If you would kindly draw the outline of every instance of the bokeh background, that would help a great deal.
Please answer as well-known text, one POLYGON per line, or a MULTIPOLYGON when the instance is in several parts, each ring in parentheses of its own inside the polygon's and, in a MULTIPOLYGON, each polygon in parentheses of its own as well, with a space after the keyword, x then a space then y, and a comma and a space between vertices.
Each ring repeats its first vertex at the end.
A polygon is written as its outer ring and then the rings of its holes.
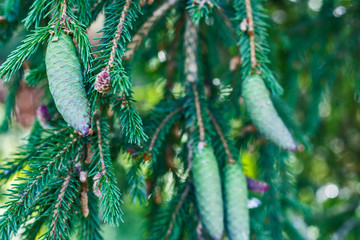
MULTIPOLYGON (((284 89, 283 99, 289 106, 289 112, 296 120, 304 138, 304 151, 291 155, 290 163, 298 198, 304 205, 305 212, 303 220, 294 220, 293 225, 300 224, 304 230, 304 236, 308 239, 355 240, 360 238, 360 115, 358 87, 360 80, 360 1, 354 0, 271 0, 265 3, 270 19, 269 35, 271 66, 284 89)), ((19 91, 17 92, 15 110, 8 129, 4 117, 8 104, 9 85, 0 84, 0 122, 1 126, 0 141, 0 161, 6 161, 22 142, 36 116, 36 109, 41 102, 42 88, 28 86, 24 81, 20 81, 19 91)), ((153 55, 153 46, 160 50, 163 36, 159 36, 145 42, 142 53, 135 58, 133 68, 133 82, 138 109, 142 113, 147 113, 161 97, 163 87, 166 82, 164 75, 169 49, 164 49, 153 55)), ((130 203, 125 176, 126 164, 121 163, 120 157, 116 165, 120 187, 124 194, 124 202, 123 206, 125 223, 118 228, 103 227, 105 239, 141 240, 146 229, 148 211, 146 207, 130 203)), ((0 46, 0 64, 5 60, 10 51, 14 49, 27 34, 26 30, 20 25, 17 29, 13 29, 14 34, 11 40, 0 46)), ((229 62, 221 62, 227 57, 228 52, 219 47, 218 52, 220 59, 210 60, 219 64, 212 70, 214 77, 213 84, 218 85, 221 79, 227 77, 223 69, 229 68, 229 62)), ((243 160, 249 167, 248 172, 256 172, 256 155, 250 152, 243 154, 243 160)), ((88 30, 89 38, 95 38, 105 19, 101 14, 97 20, 88 30)), ((6 192, 11 183, 1 185, 1 191, 6 192)), ((211 25, 211 18, 205 23, 211 25)), ((4 202, 6 197, 1 197, 0 201, 4 202)), ((1 20, 0 10, 0 24, 5 24, 1 20)), ((97 44, 94 39, 91 44, 97 44)), ((32 62, 36 62, 36 55, 32 62)))

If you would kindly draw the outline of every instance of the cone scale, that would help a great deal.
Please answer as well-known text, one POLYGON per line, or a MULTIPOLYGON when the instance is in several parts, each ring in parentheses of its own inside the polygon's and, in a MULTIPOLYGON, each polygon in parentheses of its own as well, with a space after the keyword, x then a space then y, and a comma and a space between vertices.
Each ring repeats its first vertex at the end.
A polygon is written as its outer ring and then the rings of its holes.
POLYGON ((296 150, 296 145, 289 131, 279 116, 274 107, 272 102, 268 91, 262 79, 257 75, 252 75, 245 79, 242 85, 242 95, 244 102, 246 108, 250 118, 261 134, 274 143, 283 149, 294 151, 296 150))
POLYGON ((85 135, 89 134, 90 124, 90 109, 89 104, 83 84, 83 79, 80 62, 77 56, 76 49, 70 36, 60 33, 58 39, 53 38, 48 44, 46 52, 46 68, 49 84, 49 88, 55 102, 55 104, 59 112, 67 123, 76 130, 85 135))
POLYGON ((192 170, 197 204, 201 217, 202 222, 212 239, 217 240, 221 240, 224 230, 224 221, 223 206, 220 176, 217 161, 211 148, 207 146, 202 149, 195 149, 192 170))

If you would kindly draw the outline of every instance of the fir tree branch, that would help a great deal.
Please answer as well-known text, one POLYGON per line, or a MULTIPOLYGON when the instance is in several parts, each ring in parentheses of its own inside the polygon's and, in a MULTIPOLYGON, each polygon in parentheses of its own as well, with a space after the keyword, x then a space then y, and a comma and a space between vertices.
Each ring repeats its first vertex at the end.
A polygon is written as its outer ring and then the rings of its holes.
POLYGON ((141 26, 137 33, 133 37, 131 42, 127 45, 128 50, 125 52, 124 56, 125 60, 132 60, 134 53, 137 49, 142 43, 144 39, 148 36, 150 32, 156 23, 158 21, 163 17, 166 12, 178 2, 178 0, 167 0, 153 12, 152 16, 147 19, 145 23, 141 26))
POLYGON ((185 188, 177 204, 171 217, 171 220, 168 229, 166 233, 165 239, 168 239, 173 230, 174 224, 175 221, 180 209, 184 202, 190 190, 190 185, 188 184, 186 184, 185 188))
POLYGON ((52 216, 52 220, 50 224, 49 235, 50 238, 55 239, 62 239, 64 235, 60 232, 61 230, 65 232, 67 229, 61 226, 66 226, 66 222, 68 221, 68 215, 63 213, 63 211, 69 211, 71 208, 69 204, 73 204, 71 203, 74 202, 65 195, 69 192, 69 187, 71 192, 72 188, 69 186, 73 176, 73 167, 70 167, 68 174, 65 179, 60 189, 60 191, 58 197, 57 197, 52 216), (67 203, 62 203, 65 201, 69 201, 67 207, 62 206, 67 203))
POLYGON ((282 94, 283 90, 275 78, 268 66, 270 62, 268 56, 269 48, 267 40, 267 16, 261 0, 234 0, 234 7, 236 11, 234 19, 236 28, 235 29, 238 38, 237 45, 239 46, 242 63, 241 72, 243 78, 255 73, 261 76, 264 81, 273 94, 278 95, 282 94))
MULTIPOLYGON (((11 201, 6 204, 7 210, 2 216, 0 223, 0 239, 9 239, 12 232, 16 233, 20 225, 23 221, 34 209, 34 204, 36 204, 36 198, 42 193, 44 188, 52 180, 52 175, 55 171, 54 166, 58 161, 61 158, 67 154, 73 146, 81 138, 78 136, 69 142, 62 148, 56 154, 50 151, 50 154, 43 153, 44 155, 36 158, 29 166, 31 170, 27 170, 27 178, 21 178, 19 179, 28 180, 16 185, 14 190, 11 190, 11 201), (53 159, 47 163, 49 159, 53 159)), ((60 139, 55 139, 55 142, 50 143, 50 145, 55 146, 60 139)))
POLYGON ((191 86, 194 95, 195 109, 196 107, 197 124, 199 128, 199 136, 200 142, 205 142, 205 130, 201 111, 201 107, 199 94, 196 87, 196 82, 198 82, 198 70, 196 54, 198 43, 198 39, 197 26, 193 23, 189 17, 187 17, 186 22, 186 29, 184 38, 185 52, 185 71, 186 79, 191 86))
POLYGON ((255 45, 255 41, 254 24, 253 15, 252 13, 251 0, 245 0, 246 9, 247 19, 248 29, 248 33, 250 40, 250 47, 251 65, 254 70, 257 65, 256 54, 255 45))
POLYGON ((61 19, 62 23, 61 24, 65 23, 66 17, 67 19, 67 13, 66 15, 67 9, 67 0, 63 0, 63 1, 60 6, 61 12, 61 19))
POLYGON ((45 27, 46 28, 42 28, 38 27, 33 33, 29 34, 25 40, 23 40, 21 45, 17 47, 14 51, 12 51, 4 63, 0 67, 0 78, 4 78, 3 81, 5 82, 9 81, 11 77, 15 72, 19 70, 25 60, 27 60, 30 56, 36 52, 39 47, 49 36, 49 28, 45 27))
POLYGON ((100 159, 101 166, 102 170, 101 171, 104 176, 106 173, 106 166, 105 166, 103 150, 102 146, 103 144, 101 136, 101 132, 100 119, 98 119, 96 120, 97 130, 98 140, 98 144, 100 159))
POLYGON ((75 138, 64 147, 54 158, 54 159, 49 162, 46 166, 46 167, 42 169, 41 173, 36 178, 28 187, 26 191, 24 192, 19 200, 19 204, 21 204, 28 195, 31 190, 32 190, 33 186, 37 184, 40 180, 41 181, 45 174, 47 174, 49 170, 57 161, 63 154, 67 152, 67 150, 71 148, 74 144, 75 143, 79 140, 80 136, 78 136, 75 138))
POLYGON ((198 70, 196 54, 197 51, 198 41, 197 25, 194 24, 188 16, 186 19, 186 28, 184 37, 185 53, 185 62, 184 66, 185 68, 186 80, 190 83, 197 82, 198 80, 198 70))
POLYGON ((153 133, 152 139, 149 146, 148 151, 151 152, 153 150, 154 146, 154 145, 161 130, 164 126, 170 119, 173 116, 182 110, 182 107, 178 107, 178 108, 168 114, 156 129, 154 135, 153 133))
POLYGON ((230 20, 226 14, 225 13, 223 8, 222 7, 218 7, 217 9, 216 7, 216 11, 217 13, 223 21, 228 30, 233 38, 236 39, 237 39, 235 31, 230 20))
POLYGON ((211 110, 207 109, 209 117, 213 124, 221 140, 223 147, 228 158, 228 164, 232 164, 235 163, 235 160, 234 160, 229 148, 229 146, 225 137, 225 136, 222 131, 218 123, 213 115, 210 111, 211 110))
POLYGON ((81 216, 81 228, 79 232, 79 239, 84 240, 103 240, 102 235, 101 237, 100 221, 98 207, 98 202, 96 197, 90 190, 88 193, 88 204, 89 214, 87 217, 81 216))
POLYGON ((216 1, 217 0, 191 0, 193 1, 189 1, 189 5, 187 7, 194 22, 198 23, 203 17, 207 17, 214 7, 214 6, 217 7, 218 5, 216 1))
POLYGON ((113 44, 111 50, 107 66, 106 67, 107 69, 111 69, 113 67, 115 59, 116 54, 116 50, 118 46, 121 35, 123 31, 125 19, 126 19, 127 12, 129 11, 130 5, 133 0, 126 0, 125 5, 122 11, 121 16, 119 20, 119 22, 117 26, 114 38, 112 41, 113 44))
POLYGON ((197 91, 195 83, 191 83, 192 88, 194 95, 195 99, 194 97, 195 102, 196 112, 198 124, 200 135, 199 137, 201 142, 204 142, 205 140, 205 130, 202 118, 201 108, 200 103, 198 91, 197 91))
POLYGON ((90 166, 90 174, 93 178, 93 191, 96 196, 100 199, 100 208, 102 212, 103 220, 105 223, 109 223, 112 226, 118 226, 120 222, 124 222, 122 218, 123 213, 121 209, 121 203, 122 203, 120 190, 117 186, 117 184, 111 160, 109 141, 109 127, 107 123, 104 119, 100 119, 100 121, 96 121, 96 123, 101 125, 99 133, 95 135, 92 139, 92 144, 93 148, 92 150, 94 159, 90 166), (102 143, 100 152, 99 143, 100 142, 102 143), (103 158, 103 163, 101 162, 100 158, 103 158), (99 141, 99 135, 101 140, 99 141), (101 170, 99 173, 99 168, 101 170), (105 167, 101 166, 104 165, 105 167))

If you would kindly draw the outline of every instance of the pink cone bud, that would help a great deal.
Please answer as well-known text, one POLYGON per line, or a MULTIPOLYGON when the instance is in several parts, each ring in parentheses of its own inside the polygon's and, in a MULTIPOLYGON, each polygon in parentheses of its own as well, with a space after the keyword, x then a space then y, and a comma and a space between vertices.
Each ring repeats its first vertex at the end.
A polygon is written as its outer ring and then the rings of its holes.
POLYGON ((110 75, 109 71, 107 69, 103 69, 96 77, 95 84, 94 86, 95 90, 96 90, 101 93, 106 93, 110 90, 111 86, 111 82, 110 75))
POLYGON ((249 177, 247 177, 247 182, 248 188, 250 191, 257 192, 266 192, 269 188, 268 184, 264 182, 253 179, 249 177))
POLYGON ((42 105, 38 107, 37 112, 37 117, 41 125, 41 126, 46 128, 49 127, 49 123, 50 119, 51 119, 50 114, 46 105, 42 105))

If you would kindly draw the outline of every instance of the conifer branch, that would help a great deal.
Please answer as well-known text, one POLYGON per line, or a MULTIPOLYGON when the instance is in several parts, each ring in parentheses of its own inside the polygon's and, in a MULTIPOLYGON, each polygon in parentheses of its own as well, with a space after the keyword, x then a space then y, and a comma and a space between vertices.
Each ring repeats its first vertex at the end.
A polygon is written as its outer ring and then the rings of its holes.
POLYGON ((185 69, 186 79, 191 86, 194 97, 197 119, 197 124, 199 128, 199 134, 200 142, 205 142, 205 130, 203 121, 202 117, 200 99, 199 94, 196 87, 196 82, 198 82, 198 70, 196 54, 198 43, 198 37, 197 28, 188 16, 186 22, 186 29, 184 39, 185 37, 185 69))
POLYGON ((246 9, 247 19, 248 29, 248 33, 250 40, 250 47, 251 65, 253 69, 255 69, 258 63, 257 64, 256 55, 255 37, 254 26, 254 22, 253 17, 251 4, 251 0, 245 0, 246 9))
POLYGON ((71 148, 75 142, 76 143, 79 140, 80 136, 78 136, 75 138, 67 145, 55 156, 53 160, 48 163, 45 168, 43 168, 41 172, 35 179, 28 187, 27 189, 22 195, 18 202, 20 205, 24 200, 24 199, 29 193, 32 190, 33 186, 37 184, 49 170, 57 161, 63 154, 67 152, 67 150, 71 148))
MULTIPOLYGON (((59 213, 63 203, 65 194, 68 188, 73 174, 73 170, 72 167, 71 167, 68 174, 65 179, 61 187, 60 192, 60 193, 57 198, 52 217, 52 220, 50 226, 50 237, 54 237, 57 235, 55 231, 56 231, 56 226, 59 219, 59 213)), ((67 216, 65 214, 65 219, 60 219, 60 221, 65 221, 67 220, 67 216)))
POLYGON ((170 118, 182 110, 182 107, 178 107, 178 108, 168 114, 156 129, 154 135, 153 133, 152 139, 149 146, 148 150, 150 153, 153 149, 154 145, 161 130, 164 126, 169 120, 170 118))
POLYGON ((118 46, 121 35, 122 34, 127 13, 133 0, 126 0, 125 5, 122 11, 121 16, 118 23, 114 38, 112 41, 113 44, 111 50, 110 55, 106 69, 110 69, 113 67, 115 59, 116 54, 116 50, 118 46))
POLYGON ((198 80, 198 70, 196 54, 197 50, 198 43, 198 39, 197 26, 193 23, 189 17, 187 17, 186 20, 186 28, 184 37, 185 53, 185 63, 184 67, 185 67, 186 80, 190 83, 197 82, 198 80))
POLYGON ((216 10, 217 13, 224 22, 224 23, 231 35, 235 40, 237 39, 235 31, 232 25, 231 21, 225 13, 223 8, 220 7, 216 8, 216 10))
POLYGON ((168 229, 166 233, 165 239, 167 240, 169 237, 173 229, 175 220, 176 220, 177 214, 178 214, 180 209, 184 202, 190 190, 190 185, 187 183, 183 192, 177 204, 171 217, 171 220, 168 229))
POLYGON ((159 21, 168 10, 178 2, 178 0, 166 0, 164 3, 155 10, 150 18, 142 25, 138 31, 134 36, 131 41, 127 46, 128 50, 125 52, 124 57, 127 60, 131 60, 133 57, 134 53, 148 35, 157 21, 159 21))
POLYGON ((278 95, 282 94, 283 90, 275 78, 275 77, 269 67, 270 60, 268 56, 269 49, 267 37, 268 35, 266 30, 268 26, 267 21, 267 15, 262 5, 262 1, 258 0, 234 0, 234 7, 236 11, 234 21, 235 19, 235 30, 238 37, 237 44, 239 48, 242 62, 241 72, 244 78, 254 73, 255 73, 261 77, 273 94, 278 95))
POLYGON ((61 21, 65 21, 67 16, 66 12, 67 10, 67 4, 66 0, 63 0, 63 1, 60 6, 61 8, 61 21))
POLYGON ((102 175, 104 175, 106 174, 106 166, 104 161, 104 157, 102 145, 103 144, 102 141, 101 132, 100 119, 98 119, 96 120, 97 130, 98 140, 98 144, 100 159, 101 166, 102 170, 101 169, 102 175))
POLYGON ((209 117, 213 124, 221 140, 223 147, 228 158, 228 164, 232 164, 235 163, 235 162, 229 148, 229 146, 225 137, 225 136, 222 131, 218 123, 213 115, 210 111, 211 110, 207 109, 209 117))

